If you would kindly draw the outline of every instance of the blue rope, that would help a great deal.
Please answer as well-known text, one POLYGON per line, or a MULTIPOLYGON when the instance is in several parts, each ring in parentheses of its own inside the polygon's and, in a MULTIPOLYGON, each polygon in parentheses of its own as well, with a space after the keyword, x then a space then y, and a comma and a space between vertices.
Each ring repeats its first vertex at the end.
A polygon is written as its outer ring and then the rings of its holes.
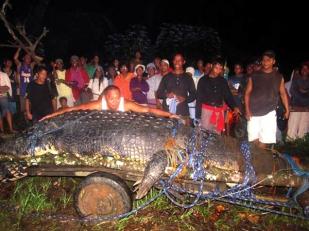
POLYGON ((288 162, 290 165, 293 171, 297 176, 309 178, 309 171, 305 171, 298 166, 291 156, 285 153, 284 152, 283 156, 288 162))
MULTIPOLYGON (((189 161, 187 165, 192 168, 193 172, 191 176, 192 180, 196 181, 200 180, 200 186, 197 193, 192 193, 185 189, 171 184, 171 180, 168 184, 163 184, 164 193, 169 198, 171 202, 180 207, 185 208, 189 208, 198 204, 200 200, 223 200, 230 203, 236 203, 236 201, 240 201, 281 207, 296 208, 295 203, 273 201, 258 199, 255 196, 252 192, 251 187, 256 181, 256 175, 251 160, 250 146, 248 142, 242 142, 240 149, 245 161, 245 172, 243 182, 225 191, 221 192, 218 189, 208 193, 203 193, 203 185, 206 173, 203 164, 206 158, 206 150, 207 144, 210 138, 204 140, 201 145, 200 151, 197 150, 196 145, 196 140, 197 134, 196 130, 192 135, 187 148, 187 152, 189 153, 189 161), (176 201, 169 193, 169 189, 195 196, 195 200, 190 204, 183 204, 176 201)), ((278 214, 305 218, 302 216, 292 215, 287 213, 274 210, 267 208, 259 207, 252 205, 251 208, 271 212, 278 214)), ((184 167, 183 163, 176 169, 176 173, 173 178, 180 173, 184 167)), ((246 204, 246 208, 251 206, 246 204)), ((302 193, 305 190, 301 190, 302 193)))
MULTIPOLYGON (((295 202, 297 202, 297 197, 309 189, 309 171, 305 171, 298 166, 291 156, 285 153, 284 152, 283 156, 288 162, 290 165, 294 173, 298 176, 303 178, 303 184, 297 190, 293 195, 292 197, 295 202)), ((309 210, 309 205, 308 208, 309 210)), ((306 210, 305 213, 306 215, 306 210)))

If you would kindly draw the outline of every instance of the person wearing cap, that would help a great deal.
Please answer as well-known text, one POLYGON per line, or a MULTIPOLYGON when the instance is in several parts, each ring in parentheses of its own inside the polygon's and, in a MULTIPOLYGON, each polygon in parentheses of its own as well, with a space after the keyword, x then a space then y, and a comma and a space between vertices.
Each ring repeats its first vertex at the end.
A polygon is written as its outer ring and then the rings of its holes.
POLYGON ((162 59, 160 65, 161 76, 163 77, 164 76, 171 72, 173 70, 170 68, 170 64, 168 60, 166 59, 162 59))
POLYGON ((161 108, 161 104, 159 99, 157 97, 157 90, 162 79, 162 77, 160 73, 158 74, 156 74, 156 67, 154 63, 149 63, 147 66, 147 70, 148 76, 147 80, 146 80, 149 86, 149 91, 147 95, 148 106, 150 107, 157 108, 161 108))
POLYGON ((72 91, 74 99, 76 105, 83 103, 83 100, 81 99, 81 95, 87 86, 89 82, 89 77, 87 73, 83 68, 79 66, 79 57, 74 55, 70 58, 71 63, 71 67, 66 71, 65 78, 66 83, 72 88, 72 91))
POLYGON ((240 113, 239 108, 237 107, 231 92, 228 86, 227 80, 222 76, 222 72, 224 68, 224 64, 222 59, 217 59, 212 62, 212 68, 209 74, 204 76, 199 80, 197 89, 196 112, 196 119, 200 119, 201 124, 202 128, 213 132, 219 134, 223 132, 225 127, 224 112, 226 109, 226 103, 233 111, 234 116, 238 116, 240 113))
POLYGON ((121 96, 125 98, 127 100, 132 100, 132 93, 130 89, 130 84, 131 80, 134 76, 134 73, 130 72, 129 73, 128 65, 125 63, 124 63, 120 65, 120 74, 116 76, 116 77, 113 84, 119 88, 121 93, 121 96))
POLYGON ((253 65, 253 69, 254 71, 258 71, 261 70, 262 67, 260 59, 258 59, 254 61, 253 65))
POLYGON ((148 63, 146 67, 146 71, 149 77, 150 73, 149 72, 153 73, 151 75, 152 77, 155 73, 156 75, 156 68, 157 68, 155 64, 153 63, 148 63), (154 74, 153 72, 154 69, 154 74))
POLYGON ((145 71, 145 66, 141 64, 137 64, 139 65, 136 65, 135 70, 136 77, 132 78, 131 82, 130 83, 130 89, 132 93, 132 99, 136 102, 142 105, 147 105, 147 93, 149 90, 149 86, 145 79, 143 79, 143 75, 145 71))
POLYGON ((163 109, 172 113, 183 116, 185 121, 188 126, 190 124, 189 111, 188 103, 194 101, 196 97, 196 90, 192 78, 186 74, 183 68, 185 61, 183 55, 178 53, 178 54, 174 55, 173 62, 174 67, 174 71, 169 73, 163 77, 158 89, 157 94, 158 98, 163 99, 163 109))
POLYGON ((157 116, 164 117, 179 119, 179 116, 159 109, 152 108, 138 104, 130 100, 126 100, 123 96, 122 98, 120 90, 116 85, 111 85, 104 89, 102 96, 98 100, 76 106, 70 108, 66 108, 46 116, 40 120, 43 120, 54 117, 67 112, 79 110, 107 110, 123 112, 132 111, 138 113, 149 113, 153 114, 157 116))
POLYGON ((52 73, 55 80, 57 90, 58 94, 57 99, 57 109, 61 106, 60 103, 60 98, 62 97, 66 97, 67 101, 67 105, 70 107, 74 106, 74 100, 71 87, 69 85, 65 80, 65 77, 66 71, 63 67, 63 60, 59 58, 55 60, 55 62, 52 73))
POLYGON ((262 56, 262 67, 260 71, 254 72, 249 76, 245 94, 245 108, 247 121, 248 140, 257 144, 259 147, 264 148, 269 144, 276 143, 277 122, 276 115, 276 110, 279 100, 279 96, 280 96, 285 109, 284 117, 287 119, 289 116, 289 106, 287 94, 285 89, 283 76, 277 71, 273 69, 276 60, 274 51, 265 51, 262 56))

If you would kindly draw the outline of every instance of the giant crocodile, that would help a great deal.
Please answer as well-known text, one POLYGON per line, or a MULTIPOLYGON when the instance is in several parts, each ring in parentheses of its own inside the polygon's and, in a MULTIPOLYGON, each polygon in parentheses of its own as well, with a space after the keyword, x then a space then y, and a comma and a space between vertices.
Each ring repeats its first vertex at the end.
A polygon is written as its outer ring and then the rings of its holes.
MULTIPOLYGON (((139 171, 144 173, 142 179, 138 182, 136 198, 141 198, 146 195, 149 190, 164 174, 169 175, 173 172, 180 162, 185 161, 185 157, 179 155, 179 150, 183 153, 188 152, 188 144, 195 130, 193 128, 181 125, 174 119, 161 118, 146 114, 139 114, 131 112, 89 111, 74 111, 40 122, 16 137, 5 141, 0 146, 0 182, 15 175, 5 167, 7 163, 16 162, 25 162, 27 167, 44 163, 59 165, 104 166, 109 168, 130 171, 139 171)), ((200 140, 207 139, 206 157, 203 165, 206 171, 205 180, 210 181, 232 183, 241 183, 244 179, 245 166, 243 156, 239 149, 239 141, 230 137, 220 136, 200 130, 200 140)), ((290 187, 298 187, 303 184, 303 179, 295 175, 288 164, 283 158, 275 157, 272 152, 251 147, 251 160, 258 181, 263 179, 261 184, 266 185, 290 187)), ((186 173, 181 174, 181 178, 190 179, 190 169, 186 169, 186 173)), ((302 161, 304 169, 309 164, 302 161)))

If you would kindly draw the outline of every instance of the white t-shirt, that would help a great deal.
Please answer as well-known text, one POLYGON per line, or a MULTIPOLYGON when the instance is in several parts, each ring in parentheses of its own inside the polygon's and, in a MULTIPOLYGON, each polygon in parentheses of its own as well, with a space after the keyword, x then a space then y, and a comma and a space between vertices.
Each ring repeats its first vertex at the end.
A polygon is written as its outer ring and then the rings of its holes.
POLYGON ((162 76, 159 74, 157 74, 153 76, 146 80, 149 86, 149 90, 147 94, 147 99, 151 100, 155 99, 155 93, 158 89, 160 83, 162 79, 162 76))
MULTIPOLYGON (((5 86, 9 87, 8 93, 11 97, 12 95, 12 89, 10 80, 7 74, 3 72, 0 71, 0 85, 1 87, 5 86)), ((7 96, 7 93, 2 93, 4 94, 0 94, 0 96, 7 96)))
POLYGON ((108 82, 107 78, 104 77, 104 78, 100 85, 99 83, 99 79, 97 78, 91 79, 89 82, 88 88, 91 89, 91 90, 93 94, 93 99, 91 100, 97 100, 102 93, 104 89, 108 86, 108 82))

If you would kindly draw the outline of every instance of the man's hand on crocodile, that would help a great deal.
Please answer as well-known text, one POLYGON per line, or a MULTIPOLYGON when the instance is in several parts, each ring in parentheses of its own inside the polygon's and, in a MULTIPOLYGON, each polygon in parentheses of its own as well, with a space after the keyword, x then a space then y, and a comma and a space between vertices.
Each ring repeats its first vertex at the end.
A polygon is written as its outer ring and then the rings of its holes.
POLYGON ((51 118, 55 116, 54 114, 50 114, 40 119, 39 121, 41 121, 51 118))

